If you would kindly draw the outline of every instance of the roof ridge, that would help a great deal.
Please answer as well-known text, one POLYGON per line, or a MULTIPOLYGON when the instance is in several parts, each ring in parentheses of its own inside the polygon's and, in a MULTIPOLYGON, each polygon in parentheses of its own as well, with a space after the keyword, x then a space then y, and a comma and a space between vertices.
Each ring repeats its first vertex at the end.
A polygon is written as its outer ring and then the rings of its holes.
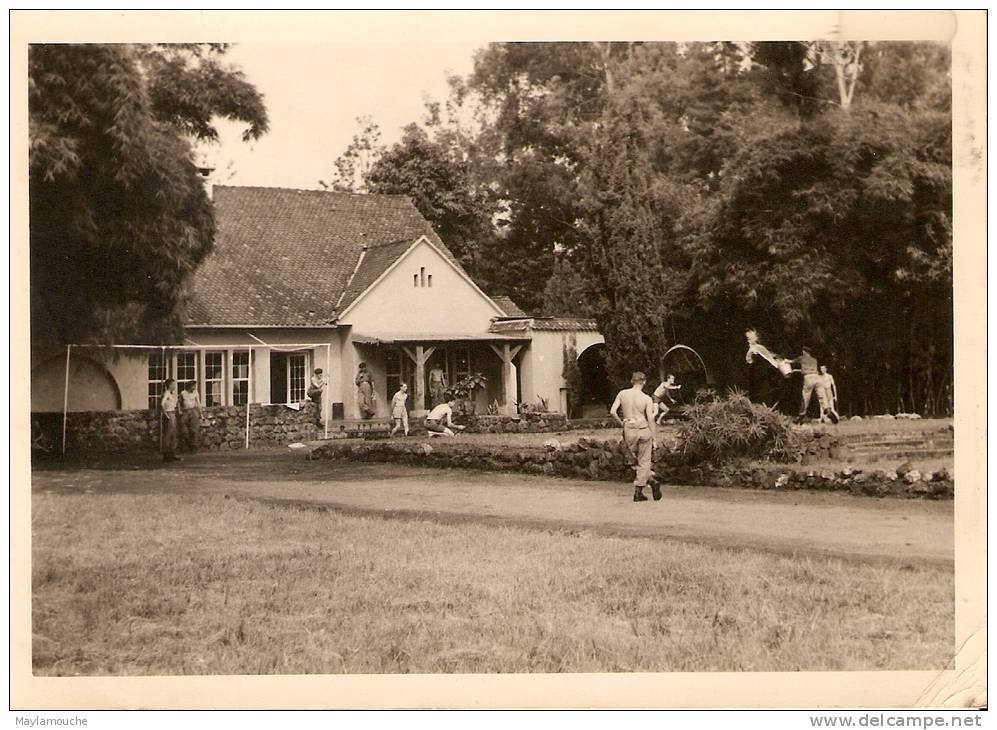
POLYGON ((213 184, 212 188, 218 189, 241 190, 263 190, 302 193, 313 193, 323 195, 380 198, 397 198, 407 200, 411 202, 411 196, 404 194, 374 193, 367 192, 339 191, 320 189, 249 185, 229 185, 213 184))

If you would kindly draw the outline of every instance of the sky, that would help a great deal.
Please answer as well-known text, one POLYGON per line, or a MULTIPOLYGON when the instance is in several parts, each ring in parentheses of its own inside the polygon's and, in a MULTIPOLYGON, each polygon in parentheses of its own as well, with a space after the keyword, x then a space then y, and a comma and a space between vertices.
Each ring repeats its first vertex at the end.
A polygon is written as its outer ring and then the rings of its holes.
POLYGON ((247 144, 240 139, 242 126, 225 122, 219 125, 221 143, 200 150, 207 162, 216 168, 215 181, 220 184, 320 189, 319 179, 329 179, 334 169, 334 161, 345 149, 358 129, 356 118, 368 114, 382 129, 381 142, 389 145, 399 140, 403 126, 424 119, 426 98, 443 102, 448 94, 447 77, 453 74, 466 76, 473 68, 473 53, 481 44, 455 43, 428 43, 424 41, 407 43, 244 44, 231 47, 227 57, 263 95, 270 120, 270 131, 259 140, 247 144))

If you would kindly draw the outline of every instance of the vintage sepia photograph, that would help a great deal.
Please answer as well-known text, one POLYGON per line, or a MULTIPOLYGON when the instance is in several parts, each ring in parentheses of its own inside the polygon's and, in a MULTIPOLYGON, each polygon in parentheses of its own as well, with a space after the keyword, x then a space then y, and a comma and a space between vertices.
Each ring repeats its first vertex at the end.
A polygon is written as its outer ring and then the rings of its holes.
MULTIPOLYGON (((979 376, 985 354, 957 337, 955 260, 977 245, 957 217, 959 54, 950 37, 828 32, 758 39, 750 21, 712 36, 598 34, 598 25, 554 39, 488 32, 488 15, 461 14, 473 33, 407 38, 405 12, 317 14, 315 23, 387 23, 395 37, 288 32, 311 15, 256 13, 257 26, 276 23, 273 38, 241 32, 233 12, 181 35, 165 21, 162 34, 27 37, 18 82, 25 93, 25 357, 31 373, 23 429, 30 429, 30 467, 21 490, 31 520, 23 560, 30 581, 26 670, 37 679, 353 675, 618 675, 665 673, 921 673, 905 704, 942 702, 921 692, 961 669, 956 566, 984 560, 982 533, 957 527, 958 499, 975 511, 983 503, 983 470, 956 469, 956 457, 986 458, 982 432, 957 420, 957 384, 979 376), (972 554, 957 548, 957 533, 976 541, 972 554)), ((959 706, 985 705, 986 681, 978 679, 959 706)), ((72 25, 73 12, 49 12, 54 26, 72 25)), ((651 693, 646 706, 685 703, 651 693)), ((581 706, 622 702, 581 696, 581 706)), ((341 707, 369 704, 338 694, 341 707)))

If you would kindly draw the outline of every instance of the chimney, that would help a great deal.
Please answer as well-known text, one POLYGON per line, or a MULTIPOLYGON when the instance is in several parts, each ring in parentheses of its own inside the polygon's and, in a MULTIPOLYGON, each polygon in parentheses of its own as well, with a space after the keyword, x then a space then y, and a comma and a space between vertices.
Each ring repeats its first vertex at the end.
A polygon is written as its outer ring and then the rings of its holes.
POLYGON ((213 199, 213 174, 215 170, 215 167, 198 166, 196 169, 201 176, 205 187, 206 193, 209 199, 213 199))

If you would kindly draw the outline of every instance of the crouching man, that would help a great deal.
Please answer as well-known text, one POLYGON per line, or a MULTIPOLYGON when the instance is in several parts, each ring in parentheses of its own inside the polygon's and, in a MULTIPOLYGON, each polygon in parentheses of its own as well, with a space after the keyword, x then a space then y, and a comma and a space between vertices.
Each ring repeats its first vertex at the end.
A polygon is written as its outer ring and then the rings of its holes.
POLYGON ((453 410, 456 400, 452 395, 448 395, 446 401, 433 408, 427 416, 425 426, 430 435, 434 434, 439 435, 454 436, 454 429, 459 430, 463 430, 464 426, 454 424, 452 420, 453 410))
MULTIPOLYGON (((623 428, 624 442, 637 461, 633 501, 638 502, 648 500, 643 491, 651 476, 651 462, 653 450, 656 446, 655 417, 655 405, 651 397, 642 391, 647 379, 643 372, 634 372, 632 378, 632 387, 619 392, 610 409, 610 414, 623 428), (622 418, 619 413, 622 409, 622 418)), ((660 486, 653 481, 651 487, 654 500, 661 500, 660 486)))

